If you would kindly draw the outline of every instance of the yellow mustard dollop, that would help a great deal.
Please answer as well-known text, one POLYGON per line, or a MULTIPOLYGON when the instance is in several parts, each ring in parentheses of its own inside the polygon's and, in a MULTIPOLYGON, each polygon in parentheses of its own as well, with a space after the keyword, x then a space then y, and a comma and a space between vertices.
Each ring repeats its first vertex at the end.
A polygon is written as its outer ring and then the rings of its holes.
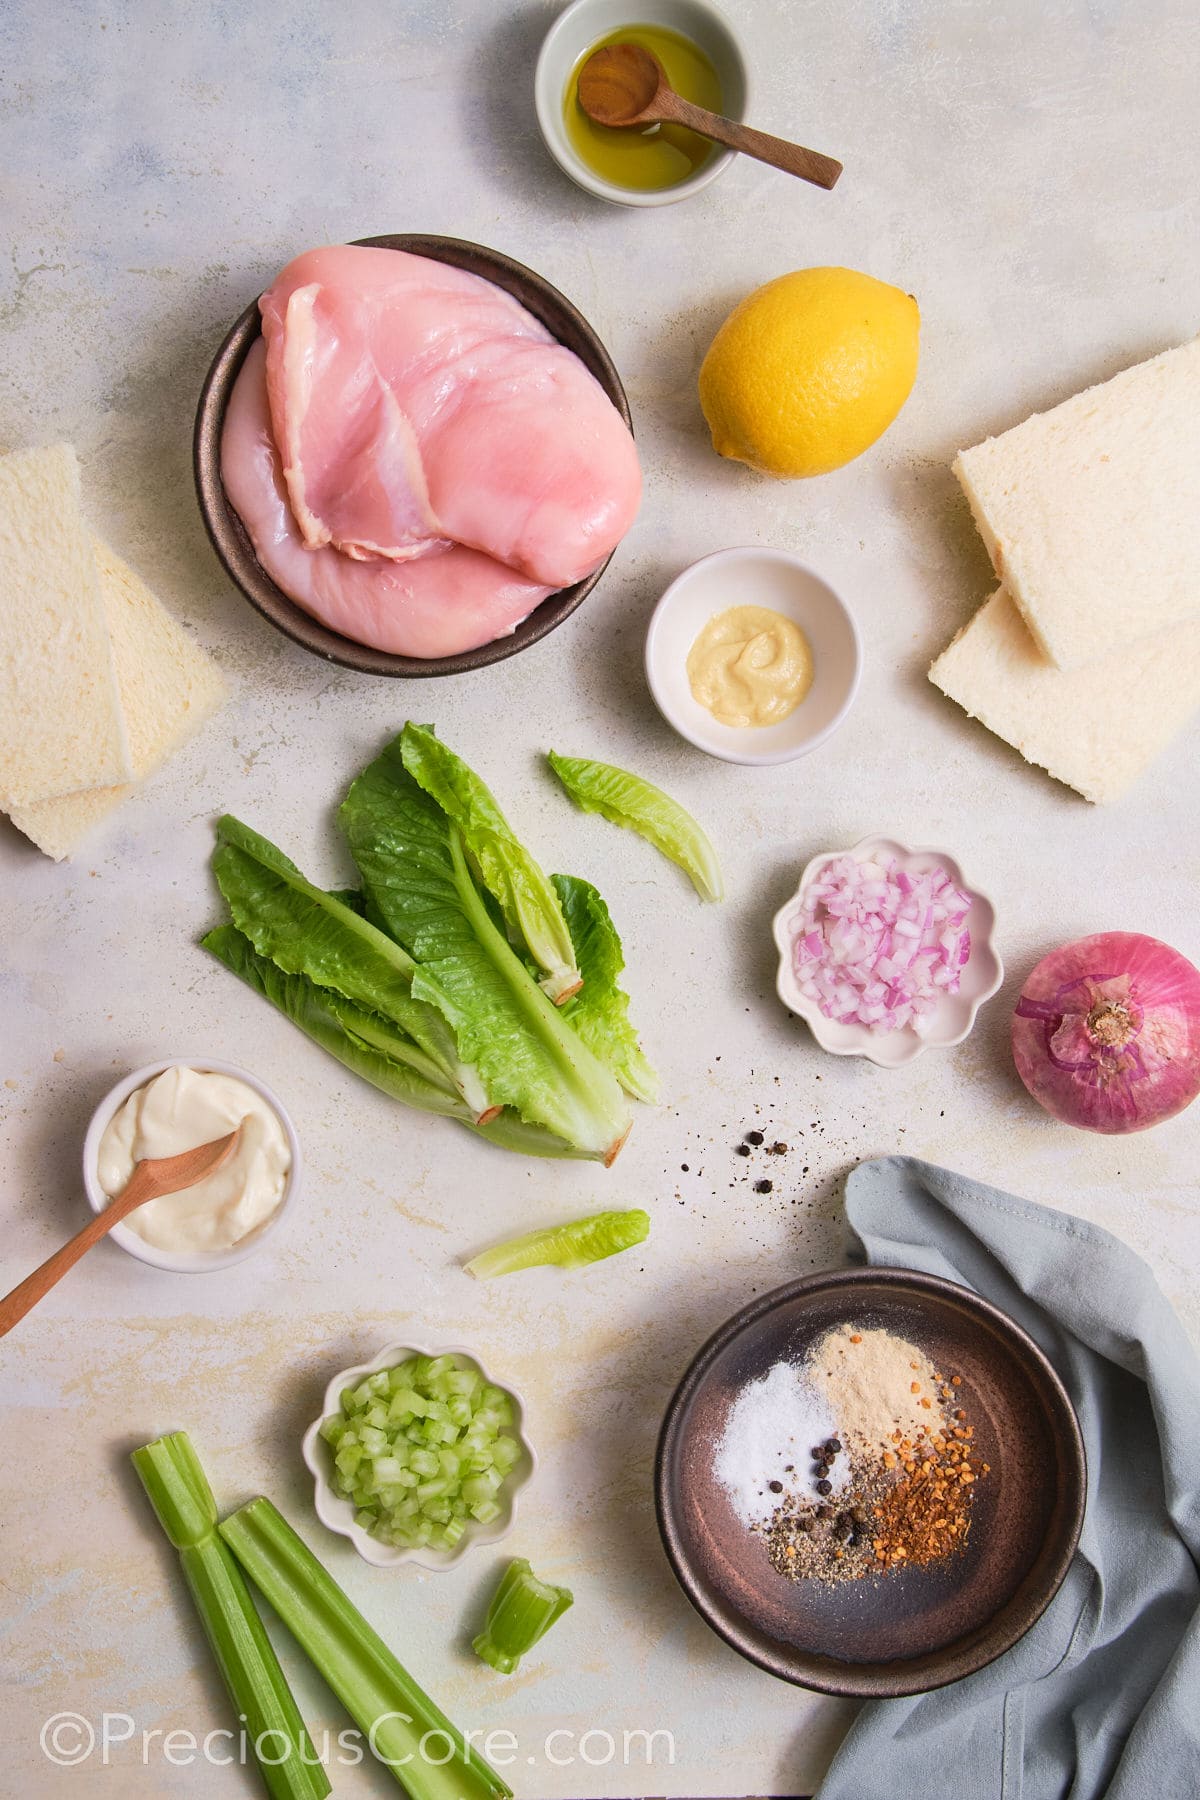
POLYGON ((813 656, 805 633, 790 619, 772 608, 743 604, 714 615, 695 639, 685 663, 692 696, 722 724, 738 728, 774 725, 788 717, 808 694, 813 678, 813 656))

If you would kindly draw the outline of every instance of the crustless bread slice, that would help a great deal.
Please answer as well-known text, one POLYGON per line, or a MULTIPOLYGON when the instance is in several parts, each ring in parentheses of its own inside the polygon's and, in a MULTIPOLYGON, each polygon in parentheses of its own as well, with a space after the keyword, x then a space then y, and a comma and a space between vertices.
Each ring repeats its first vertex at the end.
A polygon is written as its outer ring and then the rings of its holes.
MULTIPOLYGON (((189 636, 138 577, 102 542, 94 539, 94 551, 116 662, 118 680, 136 780, 148 776, 205 722, 227 697, 225 682, 215 663, 189 636)), ((106 786, 12 810, 12 821, 46 853, 58 861, 73 852, 80 840, 132 791, 130 784, 106 786)))
POLYGON ((928 678, 954 701, 1024 756, 1095 803, 1110 801, 1125 793, 1200 705, 1200 620, 1142 640, 1098 663, 1075 671, 1060 671, 1042 655, 1004 588, 992 595, 933 664, 928 678))
POLYGON ((67 444, 0 455, 0 808, 6 810, 103 784, 126 781, 132 773, 110 639, 91 540, 81 514, 79 470, 74 451, 67 444))
POLYGON ((1059 668, 1072 670, 1200 614, 1200 338, 1154 357, 959 455, 954 465, 995 568, 1045 655, 1059 668))

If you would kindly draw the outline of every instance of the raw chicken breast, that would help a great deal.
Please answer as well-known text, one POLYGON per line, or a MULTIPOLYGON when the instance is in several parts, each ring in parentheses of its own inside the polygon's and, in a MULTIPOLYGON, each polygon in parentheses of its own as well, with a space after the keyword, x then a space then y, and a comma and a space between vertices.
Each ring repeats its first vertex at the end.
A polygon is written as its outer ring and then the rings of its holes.
POLYGON ((260 564, 283 591, 335 633, 388 652, 432 659, 470 649, 507 635, 547 596, 551 588, 530 582, 491 557, 457 545, 425 543, 422 554, 406 561, 353 559, 327 543, 312 549, 304 542, 291 507, 268 410, 266 348, 261 341, 252 347, 230 394, 221 443, 222 478, 228 497, 247 529, 260 564))
POLYGON ((631 524, 640 501, 640 468, 630 432, 597 381, 526 309, 496 285, 436 260, 382 248, 350 245, 308 251, 288 265, 261 301, 271 419, 283 455, 286 490, 306 544, 332 544, 349 557, 418 558, 449 540, 487 553, 549 588, 567 587, 599 566, 631 524))

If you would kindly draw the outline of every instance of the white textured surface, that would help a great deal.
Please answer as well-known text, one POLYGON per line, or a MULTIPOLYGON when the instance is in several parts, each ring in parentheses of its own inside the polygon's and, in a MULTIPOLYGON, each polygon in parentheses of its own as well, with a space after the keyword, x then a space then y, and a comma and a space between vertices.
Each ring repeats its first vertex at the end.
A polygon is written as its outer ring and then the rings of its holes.
MULTIPOLYGON (((529 1796, 797 1794, 816 1778, 848 1713, 752 1671, 706 1631, 675 1587, 658 1547, 648 1488, 654 1431, 668 1391, 701 1339, 750 1294, 838 1255, 838 1177, 863 1154, 911 1150, 1101 1221, 1147 1254, 1191 1330, 1200 1335, 1200 1237, 1194 1195, 1200 1110, 1123 1144, 1076 1136, 1038 1114, 1011 1073, 1005 1019, 1020 977, 1052 943, 1109 926, 1144 928, 1200 960, 1194 729, 1124 803, 1097 812, 1028 768, 930 688, 923 671, 986 588, 988 565, 948 467, 954 450, 1195 331, 1200 320, 1196 23, 1185 1, 819 6, 739 0, 763 124, 845 157, 846 175, 830 197, 747 163, 688 205, 642 214, 590 203, 543 157, 529 104, 532 55, 554 8, 440 0, 417 5, 7 3, 0 11, 1 443, 76 442, 91 522, 191 623, 236 687, 233 703, 73 866, 55 867, 3 830, 3 1286, 9 1286, 84 1219, 77 1154, 90 1108, 121 1071, 176 1050, 228 1056, 276 1083, 302 1130, 310 1177, 304 1208, 278 1245, 219 1278, 170 1277, 103 1247, 0 1350, 5 1425, 0 1527, 5 1771, 10 1790, 40 1797, 253 1794, 253 1777, 115 1747, 108 1766, 58 1772, 38 1752, 39 1724, 57 1710, 128 1712, 144 1729, 219 1727, 226 1711, 177 1574, 124 1461, 132 1443, 188 1425, 224 1499, 272 1493, 453 1717, 519 1735, 514 1784, 529 1796), (229 590, 203 539, 190 488, 190 417, 203 371, 228 322, 294 251, 320 241, 406 228, 478 237, 557 281, 597 324, 627 379, 649 480, 642 518, 582 614, 530 653, 481 675, 409 689, 326 667, 280 638, 229 590), (215 911, 205 866, 213 813, 232 807, 332 881, 343 872, 329 816, 345 780, 410 706, 479 766, 551 867, 599 876, 628 943, 631 991, 671 1101, 644 1112, 615 1170, 523 1165, 397 1110, 332 1065, 194 946, 215 911), (451 1575, 372 1571, 312 1520, 298 1442, 329 1373, 408 1333, 464 1340, 525 1392, 542 1465, 508 1549, 576 1589, 576 1605, 519 1675, 503 1682, 463 1650, 500 1556, 484 1552, 451 1575), (996 900, 1009 981, 965 1046, 893 1072, 822 1056, 774 1001, 770 920, 810 853, 879 830, 949 847, 996 900), (709 761, 674 739, 649 702, 640 668, 643 623, 663 584, 694 556, 735 541, 776 543, 803 556, 855 605, 868 658, 860 701, 837 737, 802 764, 753 772, 709 761), (877 452, 812 485, 775 487, 711 455, 694 400, 698 359, 729 303, 763 278, 822 260, 845 262, 914 290, 924 313, 922 368, 912 400, 877 452), (637 766, 694 806, 724 851, 731 899, 706 910, 642 842, 568 809, 534 760, 547 745, 637 766), (538 1218, 645 1201, 655 1212, 648 1248, 570 1277, 538 1271, 485 1290, 459 1275, 459 1255, 538 1218), (541 1741, 555 1726, 616 1732, 616 1762, 554 1766, 541 1741), (731 1153, 758 1110, 796 1150, 761 1171, 731 1153), (622 1730, 672 1729, 675 1767, 620 1766, 622 1730)), ((304 1674, 300 1700, 317 1726, 345 1721, 304 1674)), ((348 1769, 339 1794, 392 1792, 382 1773, 348 1769)))

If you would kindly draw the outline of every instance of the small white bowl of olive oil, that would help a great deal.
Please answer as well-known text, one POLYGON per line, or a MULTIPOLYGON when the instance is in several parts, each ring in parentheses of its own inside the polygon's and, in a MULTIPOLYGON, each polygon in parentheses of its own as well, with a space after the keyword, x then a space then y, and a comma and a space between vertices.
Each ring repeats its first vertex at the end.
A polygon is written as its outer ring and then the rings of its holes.
POLYGON ((657 54, 673 87, 686 98, 740 122, 745 119, 749 96, 745 56, 733 26, 708 0, 573 0, 554 22, 543 43, 535 73, 535 105, 540 130, 551 156, 577 185, 600 198, 622 205, 640 207, 670 204, 694 194, 714 180, 733 159, 734 154, 675 124, 619 130, 594 125, 581 110, 576 93, 579 69, 589 54, 603 44, 630 39, 657 54))

